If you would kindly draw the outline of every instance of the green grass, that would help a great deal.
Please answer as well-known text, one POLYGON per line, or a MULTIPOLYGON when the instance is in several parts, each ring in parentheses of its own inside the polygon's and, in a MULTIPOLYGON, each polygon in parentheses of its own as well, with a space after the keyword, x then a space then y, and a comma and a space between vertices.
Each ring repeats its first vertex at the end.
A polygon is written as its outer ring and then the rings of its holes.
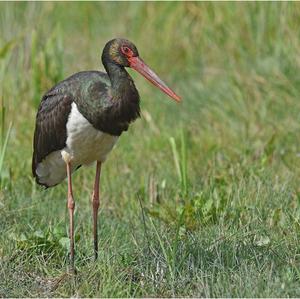
POLYGON ((0 180, 0 297, 70 297, 163 297, 167 296, 244 297, 299 297, 300 293, 300 72, 300 5, 296 3, 197 3, 193 2, 69 3, 32 3, 0 3, 0 103, 1 113, 0 180), (99 56, 106 41, 117 36, 127 37, 136 44, 142 57, 183 99, 182 104, 177 105, 139 76, 130 71, 141 94, 143 114, 120 139, 103 168, 101 190, 99 260, 93 263, 91 200, 94 168, 82 168, 74 176, 77 276, 67 276, 68 260, 68 215, 66 205, 66 182, 45 192, 35 185, 31 175, 32 140, 36 110, 42 94, 56 82, 79 70, 102 69, 99 56))

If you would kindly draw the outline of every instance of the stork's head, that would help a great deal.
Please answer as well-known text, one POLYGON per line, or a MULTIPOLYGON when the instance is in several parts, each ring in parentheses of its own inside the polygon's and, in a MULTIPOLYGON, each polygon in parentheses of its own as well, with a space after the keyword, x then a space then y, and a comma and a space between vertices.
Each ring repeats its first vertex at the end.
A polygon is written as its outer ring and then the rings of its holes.
POLYGON ((103 50, 102 57, 102 61, 104 65, 107 60, 113 63, 122 67, 129 67, 137 71, 154 85, 160 89, 169 96, 176 101, 180 102, 181 98, 166 85, 156 74, 139 56, 138 50, 134 44, 128 40, 121 38, 117 38, 108 42, 105 46, 103 50))

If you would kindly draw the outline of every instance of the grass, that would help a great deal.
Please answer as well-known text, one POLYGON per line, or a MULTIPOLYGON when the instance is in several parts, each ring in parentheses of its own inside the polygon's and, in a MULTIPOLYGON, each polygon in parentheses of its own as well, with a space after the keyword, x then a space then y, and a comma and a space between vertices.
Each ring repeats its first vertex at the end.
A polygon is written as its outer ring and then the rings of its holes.
POLYGON ((300 5, 296 3, 198 3, 194 2, 62 3, 32 3, 0 3, 0 52, 1 156, 0 228, 0 296, 5 297, 167 297, 179 296, 210 297, 298 297, 300 293, 300 191, 299 186, 300 164, 300 93, 299 50, 300 5), (66 207, 66 183, 45 191, 36 186, 31 176, 32 140, 36 110, 43 92, 60 80, 77 71, 101 68, 100 57, 104 42, 116 36, 123 36, 135 42, 142 56, 183 98, 183 103, 178 106, 131 71, 141 95, 143 116, 121 138, 102 169, 99 260, 93 263, 91 212, 90 200, 95 168, 83 168, 74 175, 77 276, 67 276, 68 258, 68 215, 66 207))

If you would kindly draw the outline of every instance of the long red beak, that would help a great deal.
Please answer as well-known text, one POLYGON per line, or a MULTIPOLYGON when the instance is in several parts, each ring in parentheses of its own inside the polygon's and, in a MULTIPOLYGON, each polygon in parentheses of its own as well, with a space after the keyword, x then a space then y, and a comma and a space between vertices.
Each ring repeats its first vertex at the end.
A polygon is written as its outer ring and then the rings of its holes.
POLYGON ((128 58, 129 64, 130 62, 130 67, 137 71, 153 84, 156 86, 177 102, 181 102, 181 97, 179 96, 167 86, 145 62, 140 58, 136 56, 137 57, 132 57, 128 58))

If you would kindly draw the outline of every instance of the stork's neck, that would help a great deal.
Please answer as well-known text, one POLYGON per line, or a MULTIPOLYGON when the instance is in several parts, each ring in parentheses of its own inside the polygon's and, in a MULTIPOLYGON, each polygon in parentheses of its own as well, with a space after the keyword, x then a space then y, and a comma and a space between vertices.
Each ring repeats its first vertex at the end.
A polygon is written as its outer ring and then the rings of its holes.
MULTIPOLYGON (((125 68, 114 63, 106 60, 102 59, 103 63, 111 82, 111 94, 112 98, 110 102, 111 104, 110 108, 106 112, 105 116, 106 124, 102 124, 98 126, 102 131, 109 133, 113 135, 120 135, 123 131, 127 130, 130 123, 140 116, 139 95, 137 90, 132 79, 125 69, 125 68)), ((99 119, 103 119, 102 115, 99 119)))
POLYGON ((120 66, 114 63, 108 62, 103 64, 105 65, 104 66, 110 79, 111 83, 112 90, 112 95, 114 99, 122 100, 124 101, 128 100, 132 100, 134 101, 139 97, 138 92, 131 77, 128 73, 123 66, 120 66))

